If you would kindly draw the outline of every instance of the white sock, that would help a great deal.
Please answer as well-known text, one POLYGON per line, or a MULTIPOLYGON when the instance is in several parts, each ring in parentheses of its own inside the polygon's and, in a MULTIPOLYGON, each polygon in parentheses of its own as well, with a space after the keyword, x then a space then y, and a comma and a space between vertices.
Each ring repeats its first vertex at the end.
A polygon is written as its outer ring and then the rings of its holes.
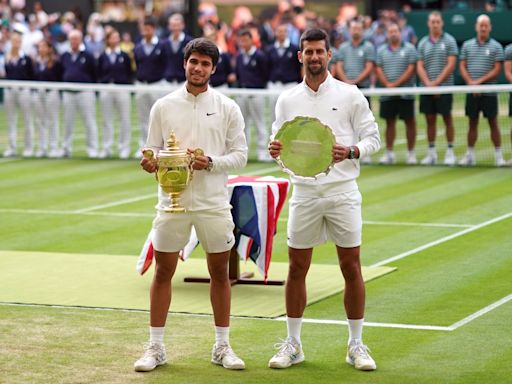
POLYGON ((351 342, 358 343, 362 343, 362 332, 363 328, 364 318, 360 319, 347 319, 348 325, 349 335, 348 344, 353 343, 351 342))
POLYGON ((229 335, 230 327, 223 327, 215 326, 215 341, 217 345, 224 344, 229 344, 229 335))
POLYGON ((150 342, 161 344, 165 343, 164 342, 164 335, 165 327, 151 327, 150 325, 150 342))
POLYGON ((504 158, 503 157, 501 147, 495 147, 495 158, 496 160, 500 160, 504 158))
POLYGON ((301 336, 302 317, 298 318, 287 317, 287 327, 288 337, 293 337, 300 344, 301 344, 301 340, 300 336, 301 336))
POLYGON ((473 156, 474 156, 475 152, 474 147, 468 147, 467 152, 468 155, 473 156))

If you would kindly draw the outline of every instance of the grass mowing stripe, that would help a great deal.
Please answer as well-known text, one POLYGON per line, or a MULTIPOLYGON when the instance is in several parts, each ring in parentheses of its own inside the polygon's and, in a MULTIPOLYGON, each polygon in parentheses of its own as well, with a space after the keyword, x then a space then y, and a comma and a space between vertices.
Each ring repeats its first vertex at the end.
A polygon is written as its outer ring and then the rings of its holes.
POLYGON ((495 302, 457 322, 453 324, 448 328, 455 330, 465 325, 479 317, 480 317, 487 313, 512 300, 512 294, 509 295, 495 302))
POLYGON ((102 204, 81 209, 74 211, 74 213, 85 213, 106 208, 110 208, 112 207, 126 204, 140 201, 155 197, 155 193, 150 193, 152 194, 147 194, 140 196, 124 199, 108 203, 102 204))
POLYGON ((506 219, 512 216, 512 212, 503 215, 489 220, 453 234, 431 242, 421 246, 414 249, 392 257, 373 264, 372 267, 376 267, 385 265, 389 263, 412 255, 429 248, 451 240, 453 239, 487 226, 506 219))

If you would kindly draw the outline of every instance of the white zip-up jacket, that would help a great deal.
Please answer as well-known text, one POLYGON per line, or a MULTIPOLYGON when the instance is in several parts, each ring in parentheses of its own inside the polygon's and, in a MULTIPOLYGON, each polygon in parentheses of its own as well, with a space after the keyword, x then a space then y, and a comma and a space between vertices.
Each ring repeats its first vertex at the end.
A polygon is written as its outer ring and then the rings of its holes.
MULTIPOLYGON (((313 91, 304 81, 291 89, 285 91, 280 95, 276 105, 276 119, 272 126, 272 138, 286 121, 290 121, 299 116, 315 117, 331 128, 338 144, 347 146, 356 145, 359 149, 361 157, 371 154, 379 150, 380 146, 380 137, 378 127, 374 117, 363 94, 355 85, 350 85, 337 80, 329 74, 327 78, 320 86, 317 92, 313 91)), ((330 196, 357 189, 356 179, 360 172, 359 159, 346 159, 341 162, 335 164, 327 176, 320 176, 315 180, 296 177, 290 177, 294 187, 294 196, 315 197, 330 196)))
MULTIPOLYGON (((239 107, 234 101, 211 88, 197 96, 188 92, 185 85, 175 91, 156 101, 151 110, 146 148, 152 148, 156 155, 159 150, 164 148, 171 132, 174 130, 180 149, 203 149, 206 156, 211 156, 213 163, 213 169, 209 172, 205 170, 195 171, 191 183, 181 195, 181 205, 190 211, 223 209, 230 206, 228 198, 227 180, 228 172, 235 169, 243 168, 247 162, 247 146, 244 130, 244 120, 239 107)), ((160 210, 169 203, 169 196, 159 188, 159 202, 156 207, 160 210)))

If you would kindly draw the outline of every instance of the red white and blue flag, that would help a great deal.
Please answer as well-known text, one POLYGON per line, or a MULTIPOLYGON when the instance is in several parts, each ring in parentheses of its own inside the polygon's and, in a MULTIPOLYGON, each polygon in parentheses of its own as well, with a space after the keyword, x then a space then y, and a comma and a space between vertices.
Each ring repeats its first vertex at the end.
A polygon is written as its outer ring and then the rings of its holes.
MULTIPOLYGON (((252 260, 256 265, 266 282, 268 274, 272 252, 273 237, 276 232, 277 222, 288 193, 289 183, 287 179, 268 176, 263 177, 251 176, 230 176, 228 180, 229 197, 232 208, 232 214, 235 227, 235 246, 242 261, 252 260)), ((144 245, 138 260, 136 269, 140 274, 144 274, 151 264, 153 259, 152 232, 150 232, 144 245)), ((181 258, 185 261, 199 242, 194 230, 192 230, 191 238, 181 253, 181 258)))

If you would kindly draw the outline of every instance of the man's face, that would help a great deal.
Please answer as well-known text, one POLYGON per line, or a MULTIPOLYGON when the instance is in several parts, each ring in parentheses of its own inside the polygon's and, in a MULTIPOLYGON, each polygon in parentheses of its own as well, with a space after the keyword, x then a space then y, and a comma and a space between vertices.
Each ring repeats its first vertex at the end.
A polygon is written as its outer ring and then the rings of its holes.
POLYGON ((246 52, 250 50, 252 47, 253 43, 251 37, 250 37, 246 35, 241 35, 238 40, 240 48, 246 52))
POLYGON ((276 29, 276 40, 280 42, 284 42, 287 39, 288 35, 288 29, 286 25, 279 25, 276 29))
POLYGON ((353 40, 359 40, 362 38, 363 32, 363 27, 361 23, 357 22, 353 22, 350 26, 350 34, 353 40))
POLYGON ((442 32, 443 28, 443 22, 442 18, 438 15, 433 14, 435 15, 430 15, 428 19, 428 27, 431 34, 438 35, 442 32))
POLYGON ((331 51, 326 49, 325 41, 322 40, 318 41, 303 41, 303 50, 299 52, 299 61, 303 63, 306 73, 314 76, 322 74, 327 71, 327 64, 330 60, 332 55, 331 51))
POLYGON ((11 44, 12 48, 16 49, 20 49, 22 41, 22 37, 20 34, 16 33, 12 33, 11 36, 11 44))
POLYGON ((209 56, 205 55, 195 52, 193 52, 188 59, 184 64, 186 76, 188 83, 196 87, 200 87, 205 86, 208 82, 212 73, 214 73, 215 69, 212 60, 209 56))
POLYGON ((113 32, 109 37, 107 42, 109 47, 116 47, 120 42, 120 37, 118 32, 113 32))
POLYGON ((154 36, 154 32, 155 30, 153 26, 145 24, 142 28, 142 34, 144 38, 144 39, 149 40, 154 36))
POLYGON ((399 27, 395 24, 391 24, 388 28, 387 33, 387 35, 389 43, 395 45, 400 44, 401 40, 401 36, 399 27))
POLYGON ((80 34, 78 33, 74 33, 72 32, 69 36, 69 41, 71 50, 76 51, 78 51, 80 46, 82 42, 82 38, 80 34))
POLYGON ((172 17, 169 21, 168 26, 169 31, 173 34, 179 34, 183 31, 184 27, 183 23, 178 19, 172 19, 172 17))
POLYGON ((490 21, 488 18, 481 18, 478 22, 477 20, 476 29, 477 35, 479 39, 483 40, 487 40, 489 37, 492 29, 490 21))

